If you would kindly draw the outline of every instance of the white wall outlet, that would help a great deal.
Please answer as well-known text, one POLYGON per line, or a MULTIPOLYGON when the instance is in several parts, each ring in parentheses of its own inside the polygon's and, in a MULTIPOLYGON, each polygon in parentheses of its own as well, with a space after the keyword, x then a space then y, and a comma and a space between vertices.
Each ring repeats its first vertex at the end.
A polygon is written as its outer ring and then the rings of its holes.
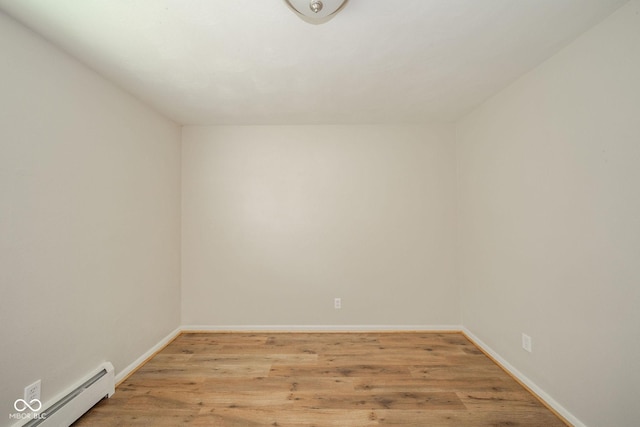
POLYGON ((341 309, 341 298, 334 298, 334 309, 341 309))
POLYGON ((28 403, 32 402, 35 399, 40 400, 41 394, 41 380, 39 380, 24 388, 24 400, 28 403))
POLYGON ((522 347, 525 351, 530 352, 532 352, 532 341, 531 337, 526 334, 522 333, 522 347))

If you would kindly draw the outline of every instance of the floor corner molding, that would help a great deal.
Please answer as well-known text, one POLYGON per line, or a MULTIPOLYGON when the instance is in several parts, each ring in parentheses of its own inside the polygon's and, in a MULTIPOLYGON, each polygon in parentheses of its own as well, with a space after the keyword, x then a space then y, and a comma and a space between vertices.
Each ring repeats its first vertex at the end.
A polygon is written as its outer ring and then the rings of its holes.
POLYGON ((115 382, 117 387, 121 383, 147 362, 150 359, 170 343, 182 333, 182 327, 178 327, 173 331, 163 338, 156 344, 118 373, 115 377, 115 382))
POLYGON ((588 427, 576 417, 536 384, 522 373, 465 327, 462 327, 462 333, 471 341, 505 370, 547 406, 551 410, 567 422, 574 427, 588 427))
POLYGON ((440 332, 462 332, 462 325, 185 325, 180 329, 184 332, 405 332, 409 331, 440 332))

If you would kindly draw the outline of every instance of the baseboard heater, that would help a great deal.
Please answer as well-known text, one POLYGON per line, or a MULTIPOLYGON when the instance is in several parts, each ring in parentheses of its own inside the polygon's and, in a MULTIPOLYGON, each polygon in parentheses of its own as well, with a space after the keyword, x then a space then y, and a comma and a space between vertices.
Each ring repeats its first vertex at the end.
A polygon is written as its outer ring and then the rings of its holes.
POLYGON ((53 403, 40 412, 41 417, 32 420, 25 424, 24 427, 68 427, 90 409, 103 398, 112 396, 115 390, 114 369, 112 363, 106 362, 99 367, 96 373, 78 386, 53 403))

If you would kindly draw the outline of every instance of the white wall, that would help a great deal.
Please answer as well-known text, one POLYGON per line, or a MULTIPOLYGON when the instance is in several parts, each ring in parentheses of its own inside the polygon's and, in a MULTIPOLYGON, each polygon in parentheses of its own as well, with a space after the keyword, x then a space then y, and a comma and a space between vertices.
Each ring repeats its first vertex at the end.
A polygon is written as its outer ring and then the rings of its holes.
POLYGON ((640 332, 640 135, 640 1, 632 1, 550 60, 499 94, 458 124, 459 234, 459 266, 461 282, 463 324, 588 426, 636 426, 640 417, 640 332), (533 354, 526 353, 519 347, 522 331, 533 337, 533 354))
POLYGON ((187 127, 183 128, 183 207, 182 322, 188 325, 460 325, 458 298, 454 274, 455 179, 453 126, 261 126, 231 127, 187 127), (342 297, 343 310, 333 310, 333 297, 342 297))
POLYGON ((23 397, 23 387, 42 378, 42 400, 47 401, 107 359, 120 371, 179 325, 180 235, 180 128, 144 106, 0 12, 0 83, 0 314, 0 425, 9 425, 15 399, 23 397))
POLYGON ((183 132, 182 170, 182 320, 180 316, 180 136, 178 128, 0 13, 0 82, 0 276, 1 404, 8 414, 27 383, 42 378, 44 401, 105 360, 111 360, 119 371, 180 324, 221 325, 464 325, 589 426, 634 425, 640 416, 634 397, 640 394, 639 335, 640 271, 640 1, 634 0, 554 57, 457 124, 457 190, 453 131, 450 126, 310 126, 186 127, 183 132), (533 354, 520 350, 521 331, 533 336, 533 354), (343 310, 332 309, 334 296, 343 297, 343 310), (455 264, 457 259, 462 305, 460 309, 455 264), (458 223, 457 258, 453 242, 458 223))

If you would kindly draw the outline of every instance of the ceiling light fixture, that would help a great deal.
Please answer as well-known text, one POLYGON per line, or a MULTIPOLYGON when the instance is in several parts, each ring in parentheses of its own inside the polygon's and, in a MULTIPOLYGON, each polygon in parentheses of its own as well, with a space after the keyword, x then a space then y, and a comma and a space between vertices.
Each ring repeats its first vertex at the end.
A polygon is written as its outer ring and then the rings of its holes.
POLYGON ((337 14, 346 4, 348 0, 284 0, 287 5, 302 19, 307 22, 313 24, 321 24, 327 22, 337 14))

